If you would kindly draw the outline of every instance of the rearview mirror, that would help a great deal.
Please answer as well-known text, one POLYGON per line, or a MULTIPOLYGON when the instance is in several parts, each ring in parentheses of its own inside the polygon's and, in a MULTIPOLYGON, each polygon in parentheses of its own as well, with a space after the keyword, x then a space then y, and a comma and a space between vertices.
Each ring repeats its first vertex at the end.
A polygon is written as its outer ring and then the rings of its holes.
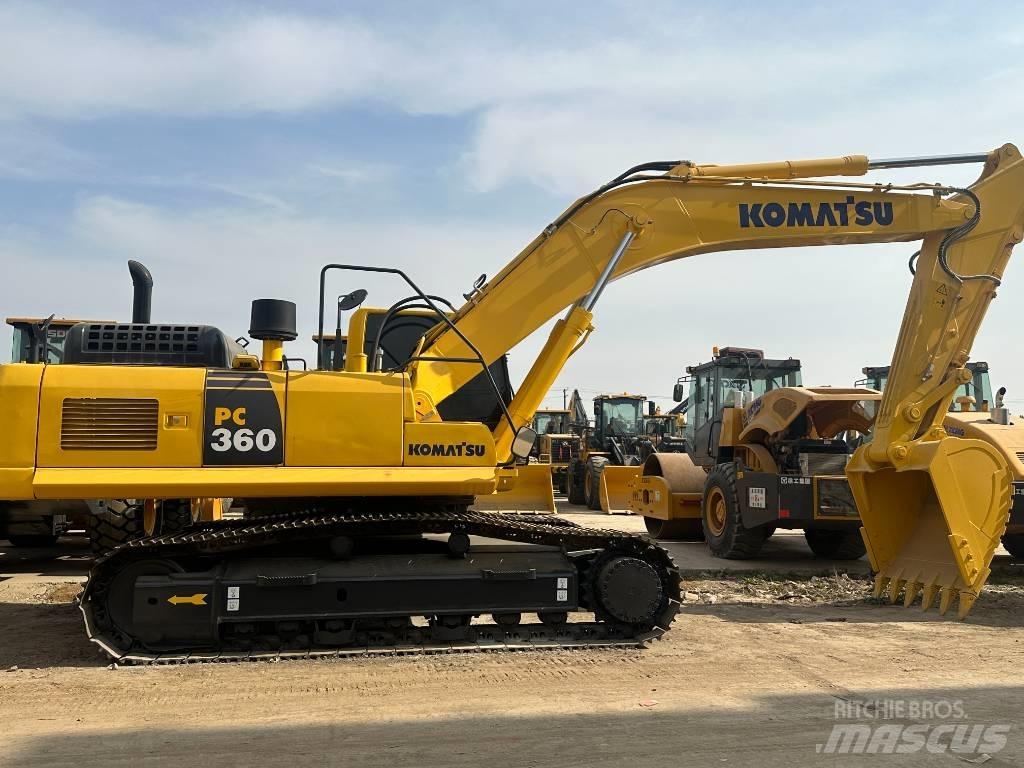
POLYGON ((684 397, 684 387, 682 383, 675 383, 673 390, 673 401, 678 403, 683 401, 684 397))
POLYGON ((537 438, 537 432, 528 426, 523 426, 517 432, 513 440, 511 451, 514 457, 521 459, 525 459, 529 457, 537 438))
POLYGON ((358 307, 366 300, 368 293, 366 289, 358 289, 339 298, 338 307, 339 311, 348 311, 358 307))

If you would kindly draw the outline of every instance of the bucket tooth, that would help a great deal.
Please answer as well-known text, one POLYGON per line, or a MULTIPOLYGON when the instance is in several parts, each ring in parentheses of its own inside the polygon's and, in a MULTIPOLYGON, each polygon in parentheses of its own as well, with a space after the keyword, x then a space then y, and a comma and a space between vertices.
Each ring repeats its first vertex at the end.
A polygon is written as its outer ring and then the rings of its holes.
POLYGON ((901 589, 905 583, 902 579, 895 577, 890 580, 889 589, 888 591, 890 603, 896 603, 901 589))
POLYGON ((943 587, 941 591, 939 610, 940 615, 945 615, 948 611, 952 603, 957 591, 950 587, 943 587))
POLYGON ((961 591, 957 614, 959 620, 963 620, 967 616, 977 599, 978 595, 976 593, 962 592, 961 591))
POLYGON ((873 598, 881 598, 889 581, 888 577, 878 574, 875 578, 873 594, 873 598))
POLYGON ((936 575, 932 575, 923 585, 921 609, 925 611, 929 609, 933 603, 938 590, 936 575))
POLYGON ((917 580, 907 583, 905 590, 904 601, 904 607, 909 608, 921 592, 923 585, 917 580))

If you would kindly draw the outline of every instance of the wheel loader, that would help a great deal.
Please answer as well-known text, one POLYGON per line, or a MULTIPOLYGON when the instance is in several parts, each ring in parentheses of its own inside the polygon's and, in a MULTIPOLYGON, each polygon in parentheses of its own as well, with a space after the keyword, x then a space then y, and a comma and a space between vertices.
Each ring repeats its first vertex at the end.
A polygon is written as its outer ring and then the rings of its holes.
POLYGON ((685 453, 656 453, 647 458, 634 488, 631 509, 644 517, 647 530, 658 539, 704 539, 713 555, 730 559, 756 558, 764 542, 779 528, 803 530, 808 545, 817 556, 835 559, 857 559, 865 554, 860 521, 845 470, 853 449, 842 437, 849 430, 869 430, 881 394, 869 389, 806 388, 802 385, 800 360, 766 358, 762 350, 736 347, 715 348, 710 362, 690 367, 674 388, 674 400, 681 402, 688 383, 685 453))
MULTIPOLYGON (((1015 559, 1024 560, 1024 424, 1019 417, 1015 421, 1003 404, 1006 388, 1000 388, 993 397, 988 362, 967 362, 966 368, 971 377, 958 388, 943 421, 944 430, 951 436, 982 440, 1001 454, 1013 473, 1012 503, 1006 529, 1001 539, 1002 545, 1015 559)), ((856 386, 866 386, 881 391, 886 387, 890 366, 870 366, 861 369, 865 377, 856 386)))
POLYGON ((532 427, 539 437, 530 458, 550 469, 550 478, 553 489, 562 494, 566 494, 568 490, 567 478, 569 465, 579 451, 579 434, 571 431, 570 422, 571 411, 567 409, 545 409, 537 411, 534 417, 532 427))
POLYGON ((95 562, 80 602, 88 637, 115 661, 134 663, 332 656, 401 650, 449 652, 466 648, 640 646, 668 631, 680 604, 680 574, 665 549, 640 534, 590 529, 550 516, 473 512, 472 498, 512 486, 537 437, 529 424, 567 362, 592 334, 595 308, 610 281, 676 259, 741 249, 922 241, 912 287, 870 443, 858 447, 846 468, 880 592, 948 610, 956 598, 963 616, 978 597, 1009 510, 1011 477, 1004 458, 981 440, 950 437, 940 425, 949 399, 968 374, 963 365, 1015 244, 1024 238, 1024 160, 1012 144, 988 153, 875 161, 863 155, 739 165, 654 161, 635 166, 574 202, 492 278, 477 280, 454 312, 395 267, 329 264, 320 271, 319 334, 323 338, 327 276, 389 275, 407 297, 390 305, 375 340, 403 307, 427 307, 435 319, 405 360, 384 360, 377 340, 365 353, 366 315, 351 314, 344 371, 285 368, 285 345, 296 338, 296 304, 282 299, 256 299, 251 305, 249 336, 263 343, 260 355, 236 349, 221 330, 195 322, 102 326, 84 323, 69 329, 64 364, 0 365, 0 497, 17 500, 83 498, 261 498, 269 513, 258 518, 205 521, 187 532, 130 541, 95 562), (967 189, 938 184, 872 184, 851 180, 874 170, 960 163, 982 164, 981 177, 967 189), (564 310, 513 396, 503 392, 491 369, 510 350, 564 310), (104 433, 88 427, 70 441, 77 413, 107 424, 104 433), (496 423, 478 417, 497 410, 496 423))
POLYGON ((571 460, 567 471, 568 499, 570 503, 585 504, 591 509, 612 513, 625 510, 628 505, 624 500, 628 498, 628 483, 635 473, 635 467, 641 463, 641 454, 650 452, 651 438, 646 434, 644 415, 646 396, 623 393, 596 396, 593 401, 594 425, 585 427, 579 438, 579 449, 571 460))

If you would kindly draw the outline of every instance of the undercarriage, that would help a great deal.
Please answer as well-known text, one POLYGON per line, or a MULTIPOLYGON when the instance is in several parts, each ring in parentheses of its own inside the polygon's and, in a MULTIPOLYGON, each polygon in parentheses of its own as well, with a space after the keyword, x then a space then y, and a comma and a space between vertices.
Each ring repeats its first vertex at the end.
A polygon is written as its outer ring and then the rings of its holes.
POLYGON ((332 656, 391 651, 432 652, 485 649, 641 646, 665 633, 679 607, 680 577, 667 552, 641 535, 586 528, 549 516, 478 513, 459 508, 399 513, 305 511, 207 523, 185 533, 135 540, 96 561, 81 602, 89 637, 118 663, 138 663, 332 656))

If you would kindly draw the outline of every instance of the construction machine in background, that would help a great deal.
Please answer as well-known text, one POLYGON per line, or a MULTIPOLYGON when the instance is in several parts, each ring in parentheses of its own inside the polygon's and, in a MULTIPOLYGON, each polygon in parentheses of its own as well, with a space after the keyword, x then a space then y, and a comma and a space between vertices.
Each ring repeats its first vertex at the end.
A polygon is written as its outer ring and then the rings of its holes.
POLYGON ((854 449, 843 437, 848 431, 869 429, 881 395, 870 389, 807 388, 802 385, 799 359, 768 359, 761 350, 736 347, 715 348, 710 362, 690 367, 674 388, 674 400, 683 401, 687 384, 686 452, 656 453, 647 458, 633 490, 631 510, 644 516, 647 530, 658 539, 704 539, 713 555, 736 560, 756 557, 765 541, 778 528, 803 530, 808 545, 816 555, 833 559, 857 559, 866 553, 857 508, 844 471, 854 449))
POLYGON ((688 452, 688 442, 685 435, 686 416, 684 408, 678 406, 666 413, 662 413, 659 408, 644 418, 644 424, 645 442, 641 446, 640 454, 641 462, 645 461, 648 455, 656 451, 663 452, 688 452))
POLYGON ((166 349, 135 343, 131 326, 108 329, 114 349, 103 348, 105 330, 82 323, 69 331, 64 365, 0 365, 0 418, 7 435, 0 447, 0 496, 13 499, 230 497, 261 500, 268 513, 258 519, 207 521, 184 533, 131 541, 95 562, 80 603, 89 637, 115 660, 134 662, 362 654, 369 648, 436 650, 538 646, 642 645, 666 631, 678 610, 680 575, 665 550, 645 536, 581 527, 555 517, 472 512, 472 499, 513 483, 537 436, 528 426, 568 359, 592 332, 593 311, 609 281, 674 259, 736 249, 924 240, 872 442, 857 449, 847 468, 880 589, 932 598, 941 587, 944 610, 958 593, 962 615, 981 589, 1009 508, 1010 474, 1002 457, 981 441, 948 437, 940 423, 1013 245, 1024 236, 1024 159, 1010 144, 986 155, 872 161, 863 156, 731 166, 669 161, 637 165, 574 203, 493 278, 477 280, 462 306, 450 313, 399 269, 334 264, 320 271, 320 334, 329 272, 389 274, 406 285, 411 296, 390 306, 377 337, 402 307, 421 305, 434 312, 434 325, 417 339, 407 360, 363 351, 367 317, 350 316, 345 371, 284 369, 284 344, 296 338, 294 303, 267 299, 253 301, 249 336, 263 342, 260 356, 232 349, 219 330, 198 324, 140 327, 166 349), (938 185, 879 185, 818 178, 863 175, 870 169, 984 162, 981 178, 967 190, 938 185), (568 306, 512 398, 503 393, 492 371, 508 351, 568 306), (75 446, 63 441, 69 410, 110 417, 117 438, 130 426, 138 443, 109 450, 87 430, 75 446))
POLYGON ((539 437, 530 458, 545 466, 550 470, 550 481, 554 490, 565 495, 568 489, 567 475, 569 464, 579 452, 579 431, 573 431, 571 425, 571 410, 567 409, 546 409, 538 410, 534 417, 532 427, 539 437))
MULTIPOLYGON (((1004 407, 1005 387, 999 389, 993 396, 988 362, 972 361, 965 366, 970 378, 964 380, 955 392, 942 424, 946 433, 955 437, 976 439, 985 442, 1001 455, 1013 474, 1011 509, 1005 532, 1001 538, 1002 545, 1015 559, 1024 560, 1024 422, 1012 418, 1008 408, 1004 407)), ((866 386, 881 391, 885 390, 890 370, 890 366, 869 366, 862 369, 865 378, 857 382, 856 386, 866 386)))
POLYGON ((585 504, 591 509, 611 513, 627 510, 629 493, 628 484, 636 473, 635 469, 641 462, 640 455, 649 441, 644 430, 644 407, 646 396, 624 393, 599 395, 593 399, 594 423, 583 427, 579 437, 579 449, 570 461, 567 474, 568 496, 570 503, 585 504))

